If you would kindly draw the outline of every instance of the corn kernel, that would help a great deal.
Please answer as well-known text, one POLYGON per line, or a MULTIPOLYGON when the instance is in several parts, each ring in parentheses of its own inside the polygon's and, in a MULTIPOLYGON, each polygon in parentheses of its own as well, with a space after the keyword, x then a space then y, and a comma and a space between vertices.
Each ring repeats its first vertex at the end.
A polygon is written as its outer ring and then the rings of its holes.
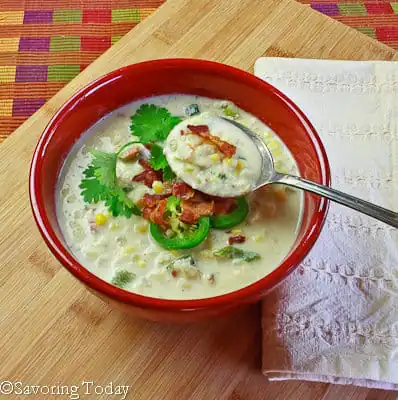
POLYGON ((257 242, 260 242, 264 240, 264 236, 262 235, 256 235, 252 237, 253 240, 257 242))
POLYGON ((192 284, 188 282, 184 282, 182 285, 182 287, 188 289, 192 287, 192 284))
POLYGON ((104 225, 106 223, 107 219, 107 217, 102 213, 98 213, 100 214, 96 214, 95 219, 96 224, 99 225, 104 225))
POLYGON ((240 229, 232 229, 231 232, 233 235, 238 235, 242 233, 242 230, 240 229))
POLYGON ((138 254, 137 254, 132 257, 132 261, 135 263, 137 263, 141 260, 141 256, 138 254))
POLYGON ((146 264, 144 260, 139 260, 137 263, 138 267, 143 268, 145 268, 146 264))
POLYGON ((235 168, 237 169, 235 170, 241 171, 244 167, 244 165, 242 161, 240 160, 238 160, 235 168))
POLYGON ((110 230, 113 231, 114 231, 120 228, 120 225, 117 223, 112 223, 110 226, 110 230))
POLYGON ((211 161, 213 161, 215 163, 219 162, 220 158, 220 155, 217 153, 213 153, 215 154, 211 154, 210 157, 211 161))
POLYGON ((146 223, 142 223, 144 224, 138 224, 134 226, 134 231, 137 233, 144 233, 148 231, 148 224, 146 223))
POLYGON ((135 252, 137 250, 135 246, 131 246, 129 247, 128 247, 125 249, 123 253, 126 255, 131 254, 135 252))
POLYGON ((170 253, 174 256, 178 256, 180 254, 178 250, 170 250, 170 253))
POLYGON ((152 188, 156 194, 159 194, 163 192, 163 183, 160 181, 154 181, 152 185, 152 188))

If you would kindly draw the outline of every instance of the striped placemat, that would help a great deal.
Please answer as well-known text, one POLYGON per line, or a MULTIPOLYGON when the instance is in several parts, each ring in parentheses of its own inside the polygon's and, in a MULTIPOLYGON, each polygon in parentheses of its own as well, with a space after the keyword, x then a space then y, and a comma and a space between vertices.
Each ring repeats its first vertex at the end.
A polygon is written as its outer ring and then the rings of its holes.
MULTIPOLYGON (((166 0, 0 0, 0 142, 5 138, 68 82, 121 37, 160 6, 166 0)), ((300 0, 305 4, 370 36, 398 49, 398 2, 379 1, 375 2, 360 2, 356 0, 338 1, 317 0, 313 2, 306 0, 300 0)))

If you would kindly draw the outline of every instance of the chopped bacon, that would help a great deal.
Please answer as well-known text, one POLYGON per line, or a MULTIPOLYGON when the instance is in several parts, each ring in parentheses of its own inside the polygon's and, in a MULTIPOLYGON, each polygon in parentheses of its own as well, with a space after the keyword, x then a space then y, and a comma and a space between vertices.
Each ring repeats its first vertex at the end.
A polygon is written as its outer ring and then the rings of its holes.
POLYGON ((195 192, 190 186, 185 183, 181 182, 175 182, 172 186, 172 194, 177 197, 182 199, 187 200, 195 196, 195 192))
POLYGON ((149 170, 152 169, 152 168, 149 162, 145 159, 141 158, 139 161, 139 163, 145 170, 149 170))
POLYGON ((148 161, 140 158, 139 163, 144 169, 144 171, 135 176, 133 179, 134 182, 141 182, 146 186, 151 188, 154 181, 162 181, 162 172, 153 170, 148 161))
POLYGON ((226 198, 224 199, 220 198, 216 198, 214 201, 214 213, 217 214, 228 214, 232 212, 236 207, 236 200, 231 198, 226 198))
POLYGON ((240 243, 244 243, 246 241, 246 237, 243 235, 237 235, 230 237, 228 240, 229 245, 235 244, 235 243, 239 244, 240 243))
POLYGON ((184 222, 188 224, 192 224, 196 222, 199 218, 194 212, 187 208, 183 210, 180 217, 180 221, 184 222))
POLYGON ((154 206, 148 206, 143 208, 142 211, 142 216, 146 219, 150 221, 159 225, 163 230, 167 230, 167 225, 164 216, 165 211, 167 203, 167 200, 168 199, 164 198, 157 201, 154 206))
POLYGON ((187 128, 193 133, 205 138, 208 138, 210 135, 209 127, 206 125, 195 125, 197 126, 192 125, 188 125, 187 128))
POLYGON ((155 207, 160 201, 168 197, 168 195, 152 195, 147 193, 138 201, 138 205, 144 208, 148 207, 151 208, 155 207))
POLYGON ((124 155, 119 155, 120 159, 121 159, 124 161, 132 160, 136 158, 136 156, 140 153, 140 149, 137 145, 129 150, 124 154, 124 151, 122 154, 124 155))
POLYGON ((162 199, 158 204, 154 210, 151 216, 151 220, 162 227, 162 229, 166 229, 167 227, 166 222, 164 218, 164 215, 167 203, 167 199, 162 199))
POLYGON ((154 181, 161 180, 161 175, 159 175, 156 171, 150 170, 145 170, 139 174, 134 177, 133 180, 135 182, 141 182, 148 187, 152 187, 154 181))
POLYGON ((214 205, 214 201, 195 201, 195 198, 190 200, 182 200, 181 203, 182 213, 180 219, 182 221, 190 224, 194 223, 202 216, 207 216, 213 214, 214 205))
POLYGON ((228 157, 232 157, 236 151, 236 147, 225 141, 216 136, 211 135, 209 129, 208 125, 196 125, 198 126, 191 125, 186 126, 192 133, 197 135, 216 146, 219 150, 221 152, 228 157))

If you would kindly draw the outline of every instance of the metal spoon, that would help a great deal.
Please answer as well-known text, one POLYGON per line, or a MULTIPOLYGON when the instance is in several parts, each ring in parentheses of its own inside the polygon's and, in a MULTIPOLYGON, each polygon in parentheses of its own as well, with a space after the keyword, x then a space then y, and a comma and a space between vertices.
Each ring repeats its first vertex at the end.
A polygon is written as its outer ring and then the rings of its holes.
POLYGON ((383 222, 398 229, 398 213, 384 208, 353 196, 314 182, 296 176, 280 173, 275 171, 273 158, 271 153, 265 143, 253 132, 245 126, 233 120, 223 118, 239 128, 254 141, 257 146, 262 157, 262 173, 256 186, 252 190, 254 191, 266 185, 274 183, 284 184, 290 186, 314 193, 351 208, 383 222))

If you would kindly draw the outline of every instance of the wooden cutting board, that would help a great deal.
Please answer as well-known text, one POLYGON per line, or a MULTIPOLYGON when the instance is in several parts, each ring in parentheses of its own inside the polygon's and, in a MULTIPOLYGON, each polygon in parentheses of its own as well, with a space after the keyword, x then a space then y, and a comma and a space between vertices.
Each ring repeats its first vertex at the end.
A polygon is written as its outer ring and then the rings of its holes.
MULTIPOLYGON (((0 146, 0 378, 38 385, 82 385, 82 381, 93 381, 104 388, 108 384, 130 386, 127 399, 338 399, 342 398, 369 399, 395 399, 397 394, 372 390, 302 382, 267 383, 260 372, 260 318, 258 306, 250 307, 236 315, 198 325, 176 326, 133 319, 113 310, 89 293, 64 270, 48 252, 33 222, 28 201, 28 168, 36 141, 53 114, 70 95, 93 79, 120 66, 148 59, 182 56, 216 60, 252 71, 255 60, 261 56, 301 57, 365 60, 398 60, 398 55, 393 50, 315 12, 308 7, 289 0, 170 0, 153 15, 127 35, 62 90, 0 146)), ((103 394, 84 395, 85 387, 80 387, 80 398, 118 399, 122 397, 103 394)), ((32 398, 56 398, 52 396, 37 396, 32 398)))

